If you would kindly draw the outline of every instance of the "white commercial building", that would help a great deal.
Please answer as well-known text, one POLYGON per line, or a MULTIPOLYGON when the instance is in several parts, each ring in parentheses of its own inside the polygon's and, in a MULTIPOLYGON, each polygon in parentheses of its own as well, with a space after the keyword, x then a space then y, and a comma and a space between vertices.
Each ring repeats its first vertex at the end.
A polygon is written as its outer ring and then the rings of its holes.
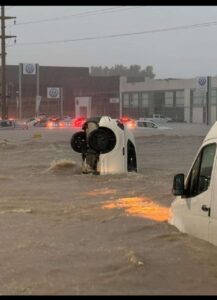
POLYGON ((120 115, 127 115, 135 118, 142 117, 148 117, 155 113, 159 113, 171 118, 175 121, 179 122, 196 123, 202 123, 213 124, 217 119, 217 77, 203 77, 209 82, 208 87, 206 90, 198 88, 198 82, 199 78, 185 79, 146 79, 142 81, 133 81, 128 78, 122 76, 120 79, 120 115))

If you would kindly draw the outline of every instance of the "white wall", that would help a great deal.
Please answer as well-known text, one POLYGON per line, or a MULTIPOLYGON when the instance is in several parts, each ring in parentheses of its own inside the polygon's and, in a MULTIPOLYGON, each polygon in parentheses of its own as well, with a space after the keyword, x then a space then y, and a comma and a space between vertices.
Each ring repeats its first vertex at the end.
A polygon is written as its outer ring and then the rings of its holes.
POLYGON ((184 121, 188 123, 190 122, 190 88, 188 88, 184 90, 184 121))
POLYGON ((193 107, 193 111, 192 122, 195 123, 203 123, 203 107, 193 107))

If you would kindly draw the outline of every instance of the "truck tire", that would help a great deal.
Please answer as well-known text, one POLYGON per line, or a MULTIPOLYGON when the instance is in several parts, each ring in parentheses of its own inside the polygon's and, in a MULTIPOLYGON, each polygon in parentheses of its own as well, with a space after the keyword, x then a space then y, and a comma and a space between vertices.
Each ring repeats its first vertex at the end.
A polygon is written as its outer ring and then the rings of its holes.
POLYGON ((112 151, 116 144, 116 137, 114 132, 110 129, 106 127, 99 127, 99 128, 92 131, 89 135, 88 139, 88 143, 91 148, 98 153, 103 154, 107 153, 111 151, 112 151))
POLYGON ((85 132, 81 131, 74 133, 73 135, 70 142, 72 149, 76 152, 81 153, 85 152, 86 146, 86 137, 85 132))

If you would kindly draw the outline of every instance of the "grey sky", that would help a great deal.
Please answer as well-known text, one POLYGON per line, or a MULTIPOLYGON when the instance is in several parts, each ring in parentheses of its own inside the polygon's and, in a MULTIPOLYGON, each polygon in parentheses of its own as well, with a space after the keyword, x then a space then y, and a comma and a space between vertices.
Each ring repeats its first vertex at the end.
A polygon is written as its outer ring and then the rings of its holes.
POLYGON ((217 25, 190 29, 186 29, 104 39, 80 41, 63 43, 21 46, 21 44, 28 43, 53 41, 104 36, 115 34, 129 33, 183 26, 208 22, 217 22, 217 6, 115 6, 6 6, 6 15, 16 16, 17 25, 13 26, 13 20, 6 21, 6 34, 17 35, 17 45, 13 46, 13 39, 6 41, 12 47, 7 47, 7 64, 17 64, 24 62, 50 66, 79 66, 83 67, 98 66, 111 66, 117 64, 128 66, 132 64, 139 64, 143 68, 148 65, 152 65, 157 78, 187 78, 199 76, 217 76, 217 25), (22 23, 65 16, 71 17, 47 22, 23 24, 22 23), (92 15, 79 15, 79 14, 93 11, 92 15), (113 8, 112 12, 106 9, 113 8))

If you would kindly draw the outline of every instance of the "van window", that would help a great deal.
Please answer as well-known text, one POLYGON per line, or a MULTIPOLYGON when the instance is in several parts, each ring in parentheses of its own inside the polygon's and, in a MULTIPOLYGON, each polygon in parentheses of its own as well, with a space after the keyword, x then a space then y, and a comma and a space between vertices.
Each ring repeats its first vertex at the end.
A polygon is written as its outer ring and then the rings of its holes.
POLYGON ((189 197, 193 197, 207 190, 209 186, 211 178, 212 170, 214 162, 215 155, 216 149, 216 144, 211 144, 209 145, 204 147, 200 152, 192 168, 186 187, 186 196, 189 197))

